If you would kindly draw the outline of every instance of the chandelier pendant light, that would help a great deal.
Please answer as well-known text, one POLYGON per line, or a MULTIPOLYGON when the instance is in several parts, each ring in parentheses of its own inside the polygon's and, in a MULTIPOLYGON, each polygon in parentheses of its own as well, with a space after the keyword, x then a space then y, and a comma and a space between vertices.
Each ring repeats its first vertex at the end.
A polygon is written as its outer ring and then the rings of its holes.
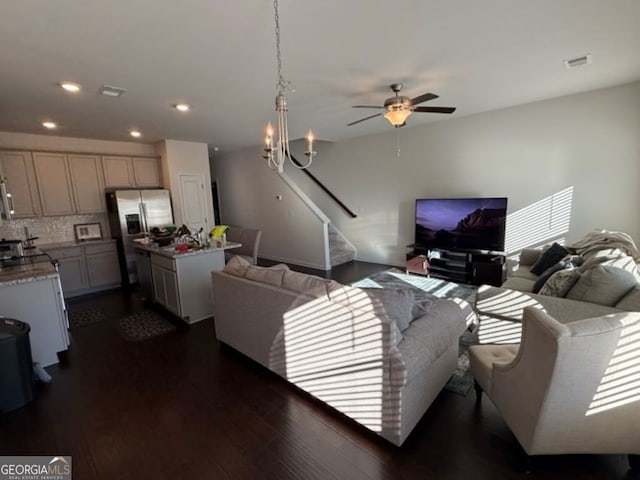
POLYGON ((282 66, 280 44, 280 31, 278 7, 278 0, 274 0, 274 12, 278 79, 277 90, 277 94, 275 98, 275 109, 277 113, 277 131, 274 130, 270 122, 267 124, 264 149, 265 153, 263 156, 267 161, 269 167, 281 173, 283 172, 284 164, 287 158, 297 168, 302 169, 309 168, 316 153, 313 149, 313 145, 314 137, 313 132, 309 130, 306 137, 307 143, 307 151, 304 152, 308 159, 307 163, 303 165, 296 164, 291 157, 289 145, 289 136, 287 118, 287 100, 284 92, 288 89, 293 91, 291 84, 282 74, 282 66))

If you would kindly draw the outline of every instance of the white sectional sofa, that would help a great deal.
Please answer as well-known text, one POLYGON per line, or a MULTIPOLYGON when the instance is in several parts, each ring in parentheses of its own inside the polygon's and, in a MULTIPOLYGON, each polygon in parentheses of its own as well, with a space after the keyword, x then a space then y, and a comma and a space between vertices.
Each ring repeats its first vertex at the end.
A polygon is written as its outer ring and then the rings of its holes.
POLYGON ((469 304, 462 300, 439 300, 415 319, 412 300, 400 292, 380 289, 376 292, 342 285, 336 282, 292 271, 283 264, 268 268, 252 266, 235 256, 222 271, 212 272, 215 328, 218 340, 230 346, 393 443, 401 445, 456 369, 459 337, 475 314, 469 304))

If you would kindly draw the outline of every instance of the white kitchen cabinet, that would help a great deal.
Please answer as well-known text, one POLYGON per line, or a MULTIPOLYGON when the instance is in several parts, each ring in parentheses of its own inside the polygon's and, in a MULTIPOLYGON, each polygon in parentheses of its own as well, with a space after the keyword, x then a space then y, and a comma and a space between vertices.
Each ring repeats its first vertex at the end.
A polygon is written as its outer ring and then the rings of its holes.
POLYGON ((76 213, 66 155, 58 153, 34 152, 33 156, 37 178, 38 188, 40 195, 43 215, 47 216, 75 214, 76 213))
POLYGON ((39 152, 34 152, 33 156, 37 178, 38 188, 40 195, 43 215, 48 216, 74 214, 101 213, 105 211, 104 187, 100 157, 95 155, 86 155, 39 152))
POLYGON ((140 246, 136 249, 150 251, 150 260, 153 283, 154 300, 188 323, 194 323, 213 315, 213 304, 211 286, 211 271, 224 269, 224 249, 207 249, 196 253, 174 254, 169 254, 154 253, 154 248, 140 246))
POLYGON ((155 301, 163 306, 168 310, 178 316, 181 316, 180 300, 178 286, 178 280, 175 272, 153 263, 152 260, 152 276, 154 285, 155 301))
POLYGON ((161 187, 161 178, 159 161, 157 158, 133 157, 132 162, 133 172, 135 184, 138 187, 161 187))
POLYGON ((104 181, 100 156, 95 155, 85 155, 69 154, 67 158, 75 207, 75 212, 79 214, 94 213, 103 213, 105 209, 104 181))
POLYGON ((68 327, 65 308, 59 286, 58 275, 28 281, 3 285, 0 289, 0 315, 26 322, 31 328, 29 336, 33 361, 45 367, 59 362, 57 353, 66 350, 69 345, 68 327))
POLYGON ((120 286, 121 280, 119 262, 115 242, 111 241, 93 244, 81 245, 50 249, 45 246, 40 248, 58 261, 60 277, 65 298, 91 293, 120 286))
POLYGON ((121 282, 121 278, 117 251, 114 243, 105 243, 96 245, 84 245, 83 248, 85 255, 89 287, 96 288, 117 284, 121 282))
POLYGON ((30 152, 14 151, 0 151, 0 176, 4 179, 7 191, 12 195, 12 202, 14 209, 14 213, 11 218, 26 218, 39 216, 40 210, 40 203, 32 156, 30 152))
POLYGON ((159 159, 150 157, 103 156, 102 161, 105 185, 108 188, 154 187, 161 187, 161 177, 159 159))

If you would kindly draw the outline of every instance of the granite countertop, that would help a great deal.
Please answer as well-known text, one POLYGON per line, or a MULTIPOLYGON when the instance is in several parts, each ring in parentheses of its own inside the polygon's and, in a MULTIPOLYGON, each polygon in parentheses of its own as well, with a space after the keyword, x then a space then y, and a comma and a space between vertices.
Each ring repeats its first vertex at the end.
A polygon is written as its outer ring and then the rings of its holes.
POLYGON ((96 240, 78 241, 72 241, 53 243, 39 245, 36 247, 40 250, 45 251, 53 249, 64 248, 68 248, 81 246, 86 245, 91 245, 109 243, 115 242, 115 239, 108 239, 103 239, 96 240))
POLYGON ((50 278, 54 278, 59 274, 51 262, 41 262, 37 263, 0 268, 0 287, 50 278))
POLYGON ((134 248, 146 251, 169 258, 174 258, 197 255, 209 254, 218 251, 223 251, 229 249, 237 248, 241 246, 241 243, 227 242, 224 247, 219 246, 215 246, 192 249, 185 251, 175 251, 174 245, 163 247, 161 247, 136 243, 134 248))

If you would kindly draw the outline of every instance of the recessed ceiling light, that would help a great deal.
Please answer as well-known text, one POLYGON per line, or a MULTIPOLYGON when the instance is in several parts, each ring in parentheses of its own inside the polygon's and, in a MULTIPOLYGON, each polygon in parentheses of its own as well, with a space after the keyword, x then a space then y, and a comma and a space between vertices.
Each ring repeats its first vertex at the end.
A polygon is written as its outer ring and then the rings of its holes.
POLYGON ((131 130, 130 133, 131 136, 137 138, 141 137, 141 135, 140 131, 136 130, 131 130))
POLYGON ((122 95, 127 91, 123 88, 113 86, 105 85, 104 85, 100 88, 99 93, 106 96, 117 97, 118 97, 122 95))
POLYGON ((43 126, 48 129, 54 129, 57 127, 56 123, 50 121, 46 121, 42 123, 43 126))
POLYGON ((79 92, 81 88, 79 84, 71 82, 60 82, 59 85, 60 87, 69 92, 74 93, 79 92))
POLYGON ((183 112, 188 112, 191 108, 192 107, 188 104, 182 103, 178 103, 180 104, 176 104, 175 107, 178 111, 183 112))

